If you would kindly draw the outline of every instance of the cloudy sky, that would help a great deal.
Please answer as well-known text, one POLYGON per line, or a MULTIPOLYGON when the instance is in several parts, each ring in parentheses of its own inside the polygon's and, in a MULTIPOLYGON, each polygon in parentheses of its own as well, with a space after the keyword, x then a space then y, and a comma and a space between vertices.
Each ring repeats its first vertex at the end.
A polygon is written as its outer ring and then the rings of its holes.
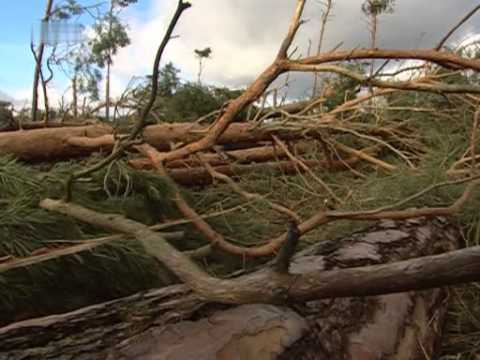
MULTIPOLYGON (((185 79, 195 79, 198 65, 193 50, 210 46, 213 51, 212 58, 206 62, 203 78, 205 82, 237 87, 246 85, 266 66, 271 62, 287 29, 297 0, 192 0, 193 7, 184 14, 175 33, 178 37, 171 41, 166 51, 163 63, 171 61, 182 70, 181 77, 185 79)), ((467 12, 480 3, 472 0, 396 0, 394 13, 380 18, 378 47, 403 48, 431 47, 467 12)), ((33 63, 29 50, 30 34, 42 16, 44 1, 36 0, 19 0, 2 3, 0 42, 0 90, 18 98, 29 98, 33 67, 33 63)), ((122 15, 129 26, 132 44, 119 52, 114 61, 112 84, 114 94, 119 94, 132 76, 149 74, 154 54, 176 5, 177 0, 140 0, 122 15)), ((350 48, 368 46, 369 38, 366 19, 361 12, 361 5, 364 0, 334 0, 333 15, 327 29, 324 49, 328 50, 340 44, 342 48, 350 48)), ((315 49, 318 36, 322 6, 320 0, 308 0, 304 18, 307 22, 301 29, 295 43, 298 48, 296 55, 306 55, 311 40, 315 49)), ((451 40, 457 43, 480 32, 480 14, 468 22, 451 40)), ((303 77, 292 79, 293 92, 305 92, 312 80, 303 77)), ((58 76, 54 82, 52 92, 59 96, 67 87, 64 77, 58 76)))

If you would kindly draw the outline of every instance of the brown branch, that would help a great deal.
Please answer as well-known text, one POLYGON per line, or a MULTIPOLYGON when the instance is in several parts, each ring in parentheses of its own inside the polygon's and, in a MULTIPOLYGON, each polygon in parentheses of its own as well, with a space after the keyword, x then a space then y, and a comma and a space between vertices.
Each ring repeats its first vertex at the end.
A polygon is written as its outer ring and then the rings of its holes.
MULTIPOLYGON (((191 208, 174 183, 172 183, 174 190, 174 195, 173 199, 178 209, 196 228, 210 243, 212 247, 216 247, 234 255, 255 257, 253 256, 268 256, 278 248, 266 245, 254 248, 243 247, 232 244, 226 241, 222 234, 213 229, 208 223, 197 214, 195 210, 191 208)), ((162 164, 160 154, 153 148, 146 144, 144 144, 136 147, 140 152, 149 158, 155 168, 161 176, 168 177, 162 164)))
MULTIPOLYGON (((438 93, 480 93, 480 86, 465 84, 459 84, 455 85, 439 83, 429 83, 417 81, 384 81, 375 79, 371 79, 363 75, 337 65, 321 65, 305 64, 303 61, 284 63, 285 69, 291 71, 306 72, 310 72, 314 71, 319 72, 333 72, 348 77, 357 81, 360 83, 367 83, 373 87, 402 90, 408 90, 438 93)), ((480 68, 480 62, 478 66, 480 68)))
MULTIPOLYGON (((0 273, 18 268, 23 268, 43 262, 78 253, 94 249, 100 246, 105 245, 117 240, 122 240, 126 238, 125 235, 113 235, 95 239, 78 241, 76 245, 65 246, 61 248, 45 249, 45 252, 40 254, 30 256, 22 258, 13 258, 5 262, 0 262, 0 273)), ((173 232, 171 233, 162 233, 161 235, 167 240, 177 240, 183 238, 183 232, 173 232)), ((73 241, 68 241, 68 243, 73 243, 73 241)))
POLYGON ((277 55, 277 60, 281 60, 286 59, 288 55, 287 53, 299 28, 302 24, 301 19, 306 2, 306 0, 297 0, 297 4, 295 10, 293 18, 290 23, 290 27, 289 28, 286 36, 283 40, 277 55))
POLYGON ((178 251, 166 242, 161 235, 150 230, 146 226, 118 215, 108 214, 101 214, 74 204, 45 198, 40 204, 42 208, 64 214, 93 225, 135 236, 145 247, 146 251, 163 263, 204 300, 233 304, 250 303, 282 303, 286 300, 299 301, 317 300, 324 298, 379 295, 389 293, 419 290, 479 280, 480 272, 480 247, 473 247, 443 254, 396 262, 389 264, 323 271, 320 267, 293 274, 277 274, 268 270, 230 280, 215 279, 196 266, 189 258, 178 251))
POLYGON ((471 198, 475 189, 480 183, 479 176, 470 178, 433 185, 421 191, 398 203, 372 210, 353 212, 329 212, 325 213, 325 218, 336 219, 363 220, 379 220, 383 219, 402 220, 413 218, 425 217, 448 216, 452 216, 460 212, 471 198), (416 209, 417 208, 402 210, 387 210, 406 203, 423 195, 432 190, 443 186, 459 184, 466 182, 470 181, 462 194, 452 205, 445 207, 428 207, 416 209))
POLYGON ((465 58, 450 52, 442 52, 428 49, 424 50, 420 49, 354 49, 352 50, 344 50, 325 53, 318 56, 313 56, 302 59, 298 61, 290 61, 293 65, 297 64, 302 65, 316 65, 331 62, 345 61, 367 59, 410 59, 423 60, 435 63, 448 68, 480 70, 480 60, 465 58))
POLYGON ((289 297, 298 300, 303 300, 336 297, 368 296, 409 291, 415 291, 476 281, 480 278, 480 245, 470 248, 448 252, 444 254, 424 257, 382 265, 378 265, 305 274, 296 280, 289 289, 289 297))
MULTIPOLYGON (((232 161, 236 164, 242 164, 263 162, 279 158, 283 158, 287 155, 280 149, 276 148, 273 146, 259 146, 250 148, 228 151, 217 153, 208 153, 202 154, 202 161, 200 161, 195 157, 189 157, 183 160, 177 160, 166 163, 165 165, 167 169, 194 167, 202 166, 202 162, 206 162, 210 165, 216 167, 221 166, 236 165, 229 163, 232 161)), ((145 158, 137 158, 128 161, 134 168, 151 168, 151 161, 145 158)), ((300 153, 304 153, 310 149, 311 149, 311 144, 306 142, 297 144, 294 149, 300 153)))
POLYGON ((191 3, 178 0, 177 7, 175 12, 170 22, 166 32, 157 50, 153 65, 151 80, 151 88, 149 100, 143 109, 139 118, 131 134, 132 138, 137 136, 142 130, 145 127, 147 118, 152 108, 157 97, 158 90, 159 68, 163 53, 169 41, 171 40, 173 32, 183 12, 191 7, 191 3))
POLYGON ((162 162, 184 158, 197 152, 205 150, 213 146, 217 140, 234 120, 236 115, 259 98, 277 77, 284 72, 281 65, 285 60, 287 56, 287 52, 301 23, 300 19, 305 5, 306 0, 297 0, 297 6, 287 34, 281 45, 276 58, 274 62, 261 74, 256 79, 240 96, 229 103, 225 110, 224 114, 219 118, 202 139, 184 146, 184 147, 174 150, 162 155, 162 162))
MULTIPOLYGON (((292 161, 271 161, 266 162, 247 164, 236 164, 215 166, 215 171, 233 177, 237 177, 243 174, 253 173, 268 170, 274 174, 297 174, 305 171, 297 166, 299 165, 292 161)), ((191 168, 180 168, 168 169, 169 176, 178 183, 186 186, 197 185, 207 185, 212 183, 213 179, 207 170, 203 167, 195 167, 191 168)), ((314 167, 328 169, 328 171, 338 171, 350 168, 362 160, 356 156, 351 157, 330 162, 327 160, 305 160, 304 163, 310 168, 314 167)), ((140 165, 140 169, 152 169, 151 161, 146 167, 144 162, 140 163, 131 163, 132 166, 140 165)))
POLYGON ((397 169, 397 167, 377 158, 371 155, 364 151, 355 149, 340 143, 335 142, 335 146, 340 150, 348 154, 353 155, 366 161, 371 163, 376 166, 388 171, 392 171, 397 169))

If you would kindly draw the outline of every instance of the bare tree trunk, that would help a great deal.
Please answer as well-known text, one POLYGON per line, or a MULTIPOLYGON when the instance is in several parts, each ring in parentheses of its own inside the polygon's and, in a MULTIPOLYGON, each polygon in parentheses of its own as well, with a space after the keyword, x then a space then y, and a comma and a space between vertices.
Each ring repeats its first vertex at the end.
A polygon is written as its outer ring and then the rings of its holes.
MULTIPOLYGON (((377 13, 373 13, 371 17, 372 26, 371 31, 371 48, 374 49, 376 48, 377 38, 378 17, 377 13)), ((370 67, 370 72, 369 76, 373 78, 374 72, 374 67, 375 61, 374 58, 371 62, 370 67)))
POLYGON ((110 98, 110 79, 111 63, 110 58, 107 63, 107 67, 106 86, 106 104, 105 108, 106 112, 105 111, 105 116, 107 123, 110 119, 110 105, 111 107, 110 98))
MULTIPOLYGON (((110 119, 110 105, 111 107, 110 98, 110 77, 111 73, 112 55, 109 49, 107 59, 107 67, 106 84, 105 93, 106 111, 105 116, 107 123, 110 119)), ((112 41, 112 22, 114 6, 114 0, 111 0, 110 3, 109 16, 109 20, 108 37, 109 41, 112 41)))
POLYGON ((73 113, 74 119, 77 119, 78 115, 78 108, 77 89, 77 74, 75 71, 75 74, 72 80, 72 89, 73 101, 72 105, 73 109, 73 113))
POLYGON ((203 58, 199 56, 198 61, 199 59, 199 64, 197 76, 197 81, 198 85, 201 85, 201 78, 203 67, 203 58))
MULTIPOLYGON (((43 42, 41 41, 36 55, 37 59, 34 74, 33 88, 32 101, 32 106, 31 113, 32 121, 37 121, 38 103, 38 85, 40 78, 40 74, 45 46, 43 42)), ((53 0, 48 0, 47 3, 44 18, 41 20, 48 22, 51 15, 53 4, 53 0)))
MULTIPOLYGON (((377 296, 336 298, 294 304, 287 301, 283 306, 258 304, 235 306, 206 303, 183 285, 176 285, 81 309, 70 313, 23 321, 0 328, 0 359, 67 359, 71 360, 96 359, 134 359, 138 360, 157 359, 237 360, 292 359, 404 359, 435 358, 442 333, 448 301, 447 290, 439 289, 377 296)), ((460 234, 453 226, 441 219, 430 220, 418 219, 404 222, 384 221, 366 230, 343 239, 319 243, 299 253, 293 260, 291 271, 300 274, 305 271, 322 272, 404 259, 451 250, 457 246, 460 234)), ((256 275, 261 277, 268 269, 257 270, 256 275)))
MULTIPOLYGON (((324 38, 326 27, 330 14, 332 7, 332 0, 327 0, 326 4, 325 5, 325 10, 322 15, 321 26, 318 44, 317 53, 316 55, 319 56, 321 53, 324 38)), ((312 94, 312 98, 314 98, 318 96, 318 90, 317 90, 319 78, 319 74, 317 71, 314 75, 314 81, 312 94)))

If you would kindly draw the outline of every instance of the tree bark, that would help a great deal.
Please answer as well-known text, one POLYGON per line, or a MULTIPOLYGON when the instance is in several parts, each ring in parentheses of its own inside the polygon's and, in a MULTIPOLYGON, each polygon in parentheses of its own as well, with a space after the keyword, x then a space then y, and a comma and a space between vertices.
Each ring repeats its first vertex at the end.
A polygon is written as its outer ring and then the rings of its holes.
MULTIPOLYGON (((225 151, 219 150, 215 153, 209 153, 203 154, 202 159, 213 166, 220 166, 231 165, 231 161, 240 164, 255 162, 263 162, 271 160, 286 158, 286 153, 279 147, 264 145, 266 146, 259 146, 246 149, 242 149, 229 151, 225 151)), ((203 163, 196 157, 190 157, 183 160, 172 161, 168 163, 168 168, 201 167, 203 163)), ((152 165, 150 160, 146 158, 137 158, 129 161, 130 164, 136 168, 141 169, 152 169, 152 165)), ((306 142, 294 144, 294 149, 297 154, 302 154, 311 149, 312 145, 313 144, 306 142)))
MULTIPOLYGON (((27 131, 0 132, 0 154, 12 154, 22 160, 31 162, 40 161, 50 161, 60 159, 66 159, 79 156, 85 156, 102 149, 110 150, 114 144, 113 129, 107 125, 93 125, 77 127, 55 128, 35 129, 27 131)), ((177 123, 173 124, 159 124, 146 127, 144 131, 144 138, 147 143, 160 150, 165 151, 169 150, 172 144, 179 143, 188 143, 200 139, 208 129, 206 127, 193 123, 177 123)), ((270 130, 266 128, 253 128, 249 123, 233 123, 218 140, 219 145, 226 144, 233 146, 245 143, 252 144, 262 141, 270 141, 273 133, 283 140, 291 140, 300 139, 309 135, 304 131, 270 130)))
MULTIPOLYGON (((36 57, 37 59, 34 74, 33 88, 32 101, 32 106, 31 113, 32 121, 37 121, 38 103, 38 85, 40 77, 40 73, 42 64, 44 50, 45 46, 43 42, 40 43, 36 57)), ((44 17, 41 21, 48 21, 50 17, 53 5, 53 0, 48 0, 47 3, 44 17)))
MULTIPOLYGON (((70 313, 23 321, 0 328, 0 359, 173 359, 378 359, 403 359, 434 358, 441 338, 448 300, 447 291, 442 289, 370 297, 338 298, 297 303, 287 301, 283 306, 252 304, 237 307, 204 302, 183 285, 176 285, 81 309, 70 313)), ((366 230, 340 240, 319 243, 297 254, 291 266, 291 273, 298 274, 308 271, 329 272, 347 268, 400 260, 447 251, 456 247, 460 237, 459 231, 443 219, 430 220, 418 219, 404 222, 384 221, 366 230)), ((263 268, 251 275, 254 279, 269 270, 263 268)))

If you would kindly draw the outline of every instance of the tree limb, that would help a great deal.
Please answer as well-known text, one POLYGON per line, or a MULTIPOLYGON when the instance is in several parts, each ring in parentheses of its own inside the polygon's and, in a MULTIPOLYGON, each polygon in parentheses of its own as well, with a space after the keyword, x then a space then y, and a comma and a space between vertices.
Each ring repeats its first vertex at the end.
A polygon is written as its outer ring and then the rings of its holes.
MULTIPOLYGON (((287 300, 300 301, 338 297, 366 296, 425 289, 474 281, 480 279, 480 246, 450 252, 440 255, 429 256, 386 264, 323 271, 319 269, 303 272, 299 269, 289 274, 277 274, 270 269, 230 280, 215 279, 196 266, 190 259, 175 249, 164 240, 161 235, 151 231, 144 225, 117 215, 98 213, 75 204, 49 199, 41 200, 40 206, 47 210, 59 212, 90 224, 132 235, 144 245, 147 252, 162 262, 204 300, 233 304, 250 303, 282 303, 287 300)), ((445 232, 443 236, 451 236, 445 232)))

